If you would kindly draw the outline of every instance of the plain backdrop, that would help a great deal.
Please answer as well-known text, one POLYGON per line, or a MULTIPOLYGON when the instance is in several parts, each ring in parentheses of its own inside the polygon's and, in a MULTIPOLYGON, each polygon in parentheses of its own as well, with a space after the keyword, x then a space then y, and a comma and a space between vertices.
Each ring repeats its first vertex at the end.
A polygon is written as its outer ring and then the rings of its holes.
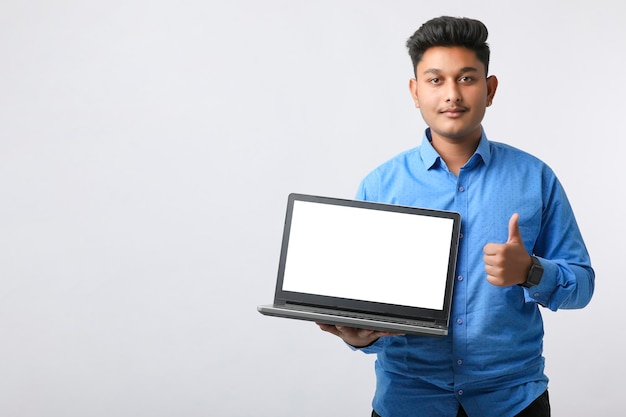
POLYGON ((482 19, 490 29, 491 69, 501 84, 483 123, 489 137, 532 152, 550 165, 564 184, 591 254, 597 277, 596 295, 585 310, 545 312, 545 350, 553 411, 555 416, 623 416, 624 327, 619 317, 625 292, 623 260, 623 183, 626 26, 619 1, 488 1, 262 0, 91 0, 0 0, 0 415, 12 417, 137 416, 368 416, 374 387, 373 357, 352 350, 311 323, 261 316, 255 306, 272 301, 287 194, 297 192, 352 198, 362 177, 391 156, 419 144, 425 126, 407 91, 412 70, 404 41, 425 21, 440 14, 482 19))

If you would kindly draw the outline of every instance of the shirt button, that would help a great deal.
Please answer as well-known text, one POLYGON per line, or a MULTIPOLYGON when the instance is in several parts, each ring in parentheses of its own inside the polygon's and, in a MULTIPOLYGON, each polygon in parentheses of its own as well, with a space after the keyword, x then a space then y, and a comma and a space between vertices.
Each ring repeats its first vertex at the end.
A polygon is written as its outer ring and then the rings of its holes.
POLYGON ((464 277, 461 275, 457 277, 458 281, 463 281, 464 277))
POLYGON ((458 395, 461 396, 463 395, 463 390, 458 390, 458 395))
POLYGON ((463 361, 460 359, 457 360, 457 365, 462 365, 463 361))
POLYGON ((464 192, 465 190, 466 189, 462 186, 459 186, 458 189, 459 192, 464 192))
POLYGON ((463 232, 462 234, 461 232, 459 237, 462 239, 464 237, 463 232))
POLYGON ((463 323, 463 319, 462 318, 458 318, 457 320, 457 324, 459 324, 459 325, 463 323))
POLYGON ((534 295, 532 296, 536 298, 540 296, 540 293, 537 292, 533 294, 534 295))

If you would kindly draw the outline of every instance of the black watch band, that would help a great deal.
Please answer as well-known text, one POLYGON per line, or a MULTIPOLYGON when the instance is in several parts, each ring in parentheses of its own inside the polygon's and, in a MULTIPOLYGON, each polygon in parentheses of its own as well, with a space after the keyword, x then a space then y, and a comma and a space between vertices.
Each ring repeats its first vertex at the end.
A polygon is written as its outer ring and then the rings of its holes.
POLYGON ((541 281, 543 274, 544 270, 538 258, 531 256, 532 263, 531 267, 529 271, 525 282, 519 285, 523 287, 528 288, 538 285, 541 281))

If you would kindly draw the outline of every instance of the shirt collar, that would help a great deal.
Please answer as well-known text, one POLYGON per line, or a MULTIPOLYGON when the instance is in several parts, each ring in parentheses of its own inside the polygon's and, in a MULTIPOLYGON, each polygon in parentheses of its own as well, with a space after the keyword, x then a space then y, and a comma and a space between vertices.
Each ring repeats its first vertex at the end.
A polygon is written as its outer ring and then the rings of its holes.
MULTIPOLYGON (((422 143, 420 150, 420 154, 426 168, 429 169, 433 168, 436 164, 441 162, 441 157, 431 144, 431 135, 430 128, 427 128, 424 133, 422 143)), ((470 166, 476 163, 478 159, 482 159, 485 165, 489 165, 491 158, 491 151, 488 139, 483 129, 481 138, 477 149, 466 165, 466 166, 470 166)))

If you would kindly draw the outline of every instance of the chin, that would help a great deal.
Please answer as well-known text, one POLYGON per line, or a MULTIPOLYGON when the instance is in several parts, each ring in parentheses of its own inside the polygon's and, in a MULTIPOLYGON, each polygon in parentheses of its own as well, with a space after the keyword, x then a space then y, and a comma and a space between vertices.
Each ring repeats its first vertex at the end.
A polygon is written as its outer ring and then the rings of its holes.
POLYGON ((454 142, 464 142, 470 140, 474 140, 482 135, 482 130, 479 125, 479 128, 467 129, 443 129, 439 130, 435 129, 431 129, 435 132, 440 136, 454 142))

